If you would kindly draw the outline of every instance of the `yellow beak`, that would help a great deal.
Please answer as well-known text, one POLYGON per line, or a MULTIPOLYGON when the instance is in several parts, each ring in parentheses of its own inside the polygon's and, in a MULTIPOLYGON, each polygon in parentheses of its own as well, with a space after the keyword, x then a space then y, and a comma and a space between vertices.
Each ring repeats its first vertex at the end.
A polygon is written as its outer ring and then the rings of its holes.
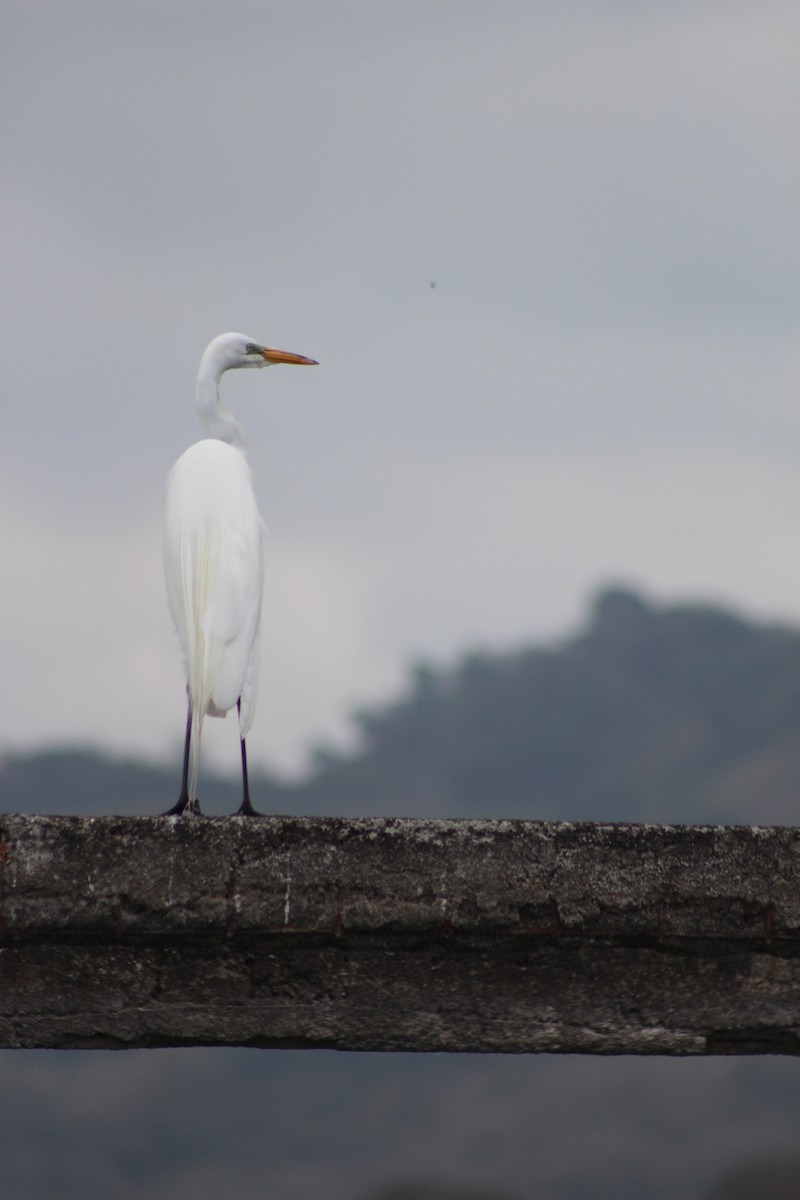
POLYGON ((272 348, 264 347, 260 352, 268 363, 278 364, 279 363, 301 365, 318 365, 317 361, 307 357, 290 352, 272 348))

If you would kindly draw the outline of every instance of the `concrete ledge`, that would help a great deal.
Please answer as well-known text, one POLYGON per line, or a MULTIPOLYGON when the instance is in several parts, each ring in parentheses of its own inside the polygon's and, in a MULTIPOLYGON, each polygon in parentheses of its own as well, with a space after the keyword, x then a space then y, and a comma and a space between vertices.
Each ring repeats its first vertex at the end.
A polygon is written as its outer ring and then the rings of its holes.
POLYGON ((786 828, 614 825, 510 821, 275 818, 53 818, 0 815, 0 1046, 66 1048, 231 1045, 378 1050, 669 1054, 800 1053, 800 831, 786 828))

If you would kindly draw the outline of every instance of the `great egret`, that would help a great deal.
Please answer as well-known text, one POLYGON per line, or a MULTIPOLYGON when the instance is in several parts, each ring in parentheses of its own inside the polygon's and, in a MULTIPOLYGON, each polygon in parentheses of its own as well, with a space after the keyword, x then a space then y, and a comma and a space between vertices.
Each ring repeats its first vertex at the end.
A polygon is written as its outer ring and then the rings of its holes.
POLYGON ((240 333, 225 333, 212 340, 202 356, 197 377, 196 398, 198 414, 207 437, 191 446, 174 464, 167 482, 164 560, 169 603, 182 646, 187 678, 188 707, 180 797, 167 816, 201 812, 196 794, 203 720, 206 715, 222 717, 235 706, 238 710, 243 786, 240 815, 256 815, 249 797, 245 738, 253 720, 257 689, 260 615, 263 585, 263 523, 259 512, 242 427, 234 415, 221 407, 218 392, 221 375, 229 369, 262 367, 279 363, 317 365, 314 359, 264 346, 240 333))

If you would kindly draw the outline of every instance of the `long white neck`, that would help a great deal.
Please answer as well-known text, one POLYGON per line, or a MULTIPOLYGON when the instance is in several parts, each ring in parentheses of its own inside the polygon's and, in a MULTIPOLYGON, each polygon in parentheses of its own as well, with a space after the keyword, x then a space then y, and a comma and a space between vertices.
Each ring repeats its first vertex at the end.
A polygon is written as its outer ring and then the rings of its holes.
POLYGON ((216 355, 207 351, 201 360, 196 383, 196 405, 199 418, 205 433, 210 437, 232 444, 246 453, 243 426, 232 413, 222 408, 219 399, 219 383, 226 366, 221 365, 216 355))

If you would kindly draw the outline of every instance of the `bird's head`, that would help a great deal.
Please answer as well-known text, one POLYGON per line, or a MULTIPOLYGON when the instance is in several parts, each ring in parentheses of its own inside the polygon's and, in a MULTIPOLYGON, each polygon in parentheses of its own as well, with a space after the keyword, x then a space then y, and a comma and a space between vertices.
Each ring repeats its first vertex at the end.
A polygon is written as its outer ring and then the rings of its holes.
POLYGON ((235 368, 259 368, 280 363, 299 365, 318 365, 316 360, 290 352, 268 347, 243 334, 237 333, 225 333, 214 339, 207 348, 204 357, 212 363, 217 374, 235 368))

